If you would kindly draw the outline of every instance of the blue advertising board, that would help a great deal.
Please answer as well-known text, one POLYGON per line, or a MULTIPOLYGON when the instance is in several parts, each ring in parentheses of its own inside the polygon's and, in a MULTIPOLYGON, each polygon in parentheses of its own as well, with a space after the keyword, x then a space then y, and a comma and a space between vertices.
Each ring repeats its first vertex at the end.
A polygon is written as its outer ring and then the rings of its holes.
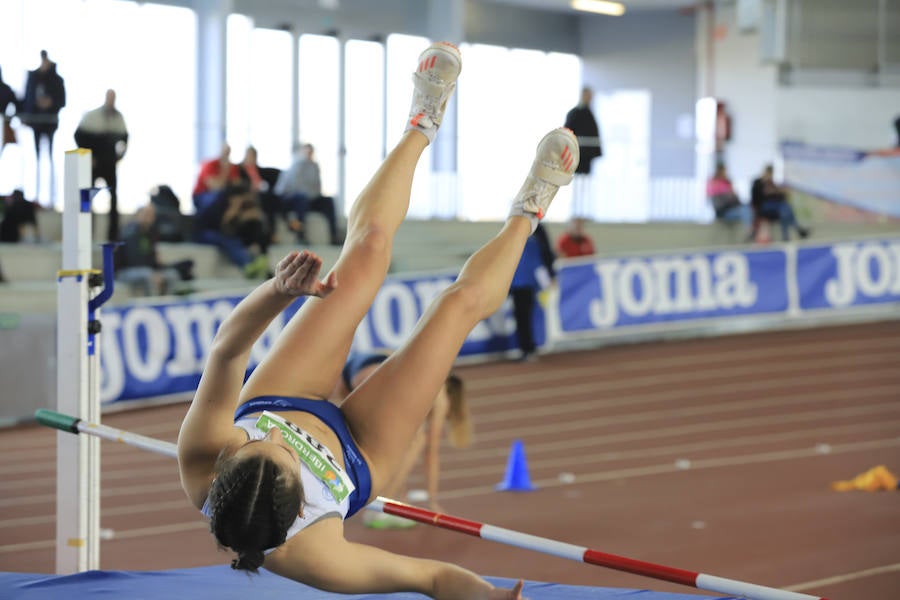
POLYGON ((710 318, 784 312, 788 307, 788 291, 786 277, 786 254, 780 250, 675 254, 595 260, 588 263, 564 265, 559 269, 559 315, 562 334, 589 331, 601 332, 606 330, 679 321, 705 320, 710 318))
MULTIPOLYGON (((109 307, 102 311, 100 399, 102 403, 152 397, 195 390, 217 328, 238 303, 242 296, 228 296, 109 307)), ((396 349, 410 334, 427 307, 455 278, 455 274, 388 278, 377 295, 369 311, 358 327, 353 346, 354 350, 362 352, 378 349, 396 349)), ((515 324, 508 301, 502 309, 476 326, 467 338, 460 352, 461 356, 497 354, 516 348, 515 324)), ((249 364, 250 370, 259 363, 288 321, 304 302, 301 297, 275 318, 252 349, 249 364)), ((543 313, 538 305, 535 310, 535 341, 541 345, 544 340, 543 313)))
MULTIPOLYGON (((662 330, 727 320, 733 323, 758 317, 780 317, 786 320, 806 315, 841 314, 880 305, 889 311, 900 305, 900 238, 789 246, 657 254, 641 256, 563 260, 557 262, 557 293, 541 296, 555 299, 546 305, 536 303, 533 328, 539 346, 548 339, 560 350, 567 340, 602 339, 610 335, 645 329, 662 330)), ((195 389, 217 328, 242 298, 228 295, 166 302, 133 304, 102 309, 100 400, 105 403, 187 392, 195 389)), ((454 272, 428 276, 388 277, 359 326, 352 346, 358 351, 399 347, 409 336, 431 302, 455 280, 454 272)), ((478 324, 466 339, 459 356, 482 357, 506 353, 517 347, 510 301, 495 314, 478 324)), ((301 298, 274 319, 252 349, 248 368, 258 364, 302 302, 301 298)))
POLYGON ((840 243, 827 246, 812 246, 799 248, 797 254, 797 280, 800 308, 804 310, 825 309, 840 309, 848 307, 900 302, 900 240, 869 240, 840 243))

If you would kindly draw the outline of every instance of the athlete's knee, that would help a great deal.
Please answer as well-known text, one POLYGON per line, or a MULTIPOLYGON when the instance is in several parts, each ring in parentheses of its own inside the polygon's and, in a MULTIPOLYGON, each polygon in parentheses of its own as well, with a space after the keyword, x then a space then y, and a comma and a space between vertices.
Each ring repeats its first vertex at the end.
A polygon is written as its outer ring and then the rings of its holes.
POLYGON ((470 281, 458 280, 443 292, 440 300, 441 304, 465 316, 475 316, 480 320, 490 308, 486 306, 487 300, 486 290, 478 283, 470 281))

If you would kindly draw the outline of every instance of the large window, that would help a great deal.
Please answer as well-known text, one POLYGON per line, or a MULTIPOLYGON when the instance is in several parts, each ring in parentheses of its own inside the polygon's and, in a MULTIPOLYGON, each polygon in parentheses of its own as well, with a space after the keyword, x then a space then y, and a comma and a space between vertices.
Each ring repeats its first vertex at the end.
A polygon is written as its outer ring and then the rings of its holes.
MULTIPOLYGON (((647 220, 652 184, 649 175, 651 95, 648 90, 612 90, 614 91, 595 95, 596 108, 595 113, 600 126, 604 156, 593 163, 592 186, 595 201, 591 215, 597 220, 617 222, 622 221, 641 222, 647 220)), ((660 199, 673 196, 664 188, 659 191, 660 199)), ((668 182, 670 186, 677 186, 675 182, 668 182)))
MULTIPOLYGON (((387 107, 386 112, 386 146, 388 151, 394 147, 403 134, 409 114, 413 87, 411 78, 417 64, 419 54, 428 46, 429 40, 422 37, 394 34, 387 38, 387 61, 386 84, 387 107)), ((414 177, 408 216, 412 218, 428 219, 434 216, 432 181, 432 153, 429 145, 421 157, 414 177)), ((453 135, 452 131, 441 134, 453 135)))
POLYGON ((384 47, 378 42, 351 40, 345 46, 345 148, 345 191, 344 206, 347 211, 382 162, 384 139, 384 47))
POLYGON ((251 56, 251 37, 253 33, 253 20, 241 14, 231 14, 227 20, 226 49, 226 139, 232 147, 232 160, 241 160, 238 154, 251 142, 251 88, 249 84, 253 67, 251 56))
MULTIPOLYGON (((28 199, 36 199, 45 205, 63 206, 63 153, 75 147, 73 134, 84 112, 102 105, 107 88, 117 90, 117 106, 123 114, 130 134, 129 147, 118 168, 119 211, 130 212, 147 200, 150 187, 168 182, 180 197, 189 201, 195 139, 195 61, 196 19, 191 9, 160 5, 112 0, 4 0, 0 22, 0 51, 4 79, 21 98, 25 91, 26 71, 38 67, 40 50, 47 50, 49 58, 57 63, 58 73, 65 79, 67 103, 60 113, 60 124, 54 139, 55 178, 51 183, 47 154, 41 153, 40 183, 31 130, 15 122, 19 144, 6 147, 0 157, 0 194, 21 186, 28 199), (51 188, 56 190, 51 202, 51 188)), ((108 210, 108 194, 102 193, 95 198, 95 210, 108 210)))
POLYGON ((291 162, 291 103, 292 39, 290 33, 268 29, 254 29, 250 20, 240 15, 231 15, 228 20, 227 83, 226 111, 227 117, 227 137, 233 151, 232 161, 241 161, 247 145, 253 145, 258 151, 260 165, 286 168, 291 162))
MULTIPOLYGON (((460 82, 458 93, 459 113, 459 188, 461 192, 461 218, 473 220, 501 220, 508 214, 510 202, 518 190, 532 162, 537 143, 545 133, 563 124, 568 110, 578 102, 580 82, 580 60, 573 55, 555 54, 485 45, 465 45, 462 50, 466 58, 464 77, 460 82)), ((570 187, 561 188, 548 217, 553 220, 565 220, 569 217, 570 187)))
MULTIPOLYGON (((323 194, 336 196, 338 192, 339 122, 339 99, 340 45, 336 38, 316 35, 302 35, 299 40, 299 138, 301 142, 314 144, 321 172, 323 194)), ((344 202, 342 198, 336 197, 336 202, 344 202)))

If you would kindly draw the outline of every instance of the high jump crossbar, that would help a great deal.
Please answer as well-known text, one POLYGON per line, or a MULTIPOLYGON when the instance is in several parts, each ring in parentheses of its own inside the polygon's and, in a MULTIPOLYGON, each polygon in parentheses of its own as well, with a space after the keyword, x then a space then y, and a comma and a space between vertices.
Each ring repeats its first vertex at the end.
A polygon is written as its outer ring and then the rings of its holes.
MULTIPOLYGON (((827 600, 820 597, 679 569, 620 556, 449 515, 442 514, 379 496, 366 508, 422 523, 515 547, 696 588, 707 591, 753 600, 827 600)), ((82 433, 121 443, 174 458, 178 455, 175 444, 100 424, 93 423, 50 410, 40 409, 34 414, 39 424, 71 433, 82 433)))

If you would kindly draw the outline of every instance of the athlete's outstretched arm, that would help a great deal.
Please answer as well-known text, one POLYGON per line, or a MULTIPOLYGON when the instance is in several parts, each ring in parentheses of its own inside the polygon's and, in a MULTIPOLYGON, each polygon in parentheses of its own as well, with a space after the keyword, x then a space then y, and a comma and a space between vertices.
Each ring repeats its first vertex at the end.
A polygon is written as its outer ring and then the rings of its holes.
POLYGON ((206 496, 215 461, 220 451, 234 442, 233 414, 238 401, 251 349, 255 342, 275 317, 300 295, 327 296, 336 286, 335 276, 329 275, 324 282, 317 280, 323 262, 314 253, 294 251, 277 264, 275 277, 263 283, 240 302, 220 326, 212 343, 197 391, 180 429, 178 440, 178 461, 183 487, 196 506, 201 505, 206 496))
POLYGON ((307 546, 292 548, 290 542, 267 557, 263 567, 280 575, 323 590, 347 594, 369 594, 403 592, 417 592, 438 600, 521 600, 522 581, 511 589, 497 588, 474 572, 450 563, 395 554, 375 547, 351 542, 337 536, 329 536, 320 540, 315 553, 309 552, 307 546))
POLYGON ((263 283, 241 301, 219 327, 213 342, 210 354, 216 353, 216 360, 228 360, 239 357, 249 358, 249 354, 253 345, 275 317, 279 314, 299 296, 303 295, 325 297, 337 286, 333 273, 323 283, 317 279, 322 266, 322 260, 316 255, 305 250, 291 252, 277 264, 275 277, 263 283))

